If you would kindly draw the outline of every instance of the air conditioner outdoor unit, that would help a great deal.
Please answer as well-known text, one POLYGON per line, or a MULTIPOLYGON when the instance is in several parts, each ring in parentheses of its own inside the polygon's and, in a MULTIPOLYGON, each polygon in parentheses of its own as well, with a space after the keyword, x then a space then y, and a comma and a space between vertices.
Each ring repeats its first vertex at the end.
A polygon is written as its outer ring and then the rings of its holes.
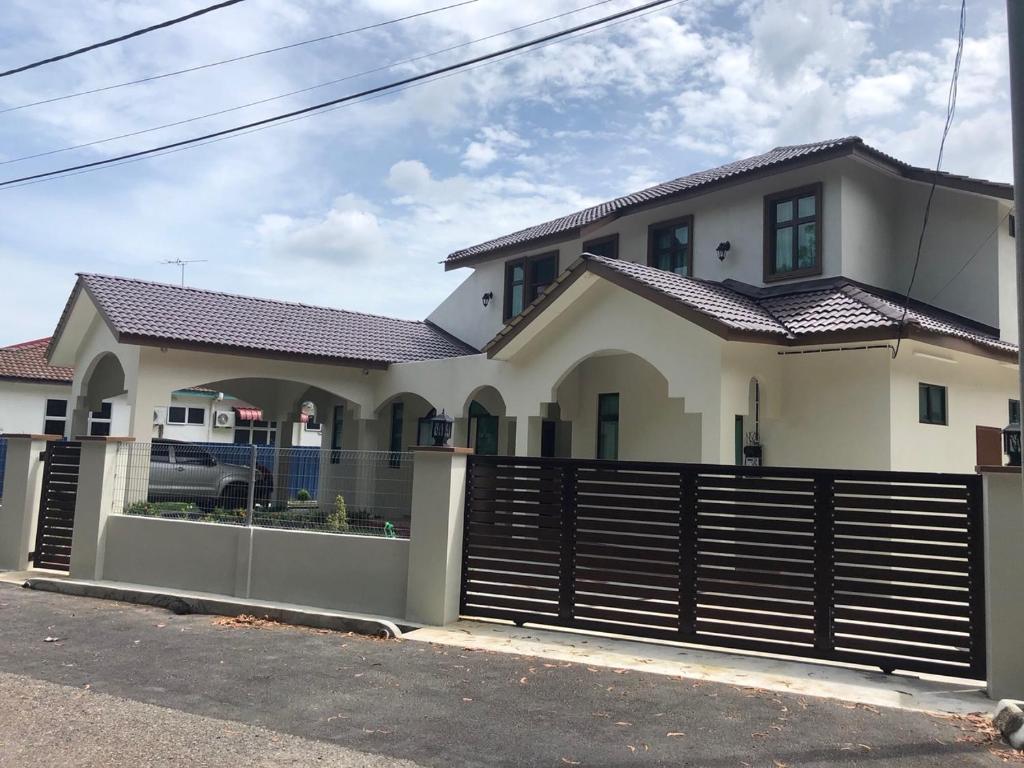
POLYGON ((157 426, 166 424, 167 418, 167 408, 164 406, 159 406, 154 408, 153 415, 153 425, 157 426))
POLYGON ((213 424, 215 428, 227 429, 228 428, 233 428, 235 424, 235 415, 234 411, 220 410, 215 410, 214 413, 213 424))

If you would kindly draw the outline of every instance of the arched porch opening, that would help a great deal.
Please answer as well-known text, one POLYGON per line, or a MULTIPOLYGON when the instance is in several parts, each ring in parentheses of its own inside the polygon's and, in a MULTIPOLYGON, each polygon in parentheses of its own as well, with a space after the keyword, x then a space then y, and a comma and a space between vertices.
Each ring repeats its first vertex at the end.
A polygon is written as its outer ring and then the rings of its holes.
POLYGON ((654 365, 636 354, 619 350, 606 350, 589 355, 574 364, 557 380, 552 403, 543 404, 538 436, 533 442, 537 450, 549 450, 553 444, 556 455, 580 458, 692 462, 701 461, 701 414, 686 413, 684 398, 670 397, 668 380, 654 365))
POLYGON ((486 385, 477 388, 471 393, 464 404, 461 416, 456 419, 454 438, 456 445, 472 448, 479 455, 511 454, 515 452, 515 420, 508 417, 506 403, 500 392, 494 386, 486 385))
POLYGON ((124 368, 118 356, 111 352, 104 352, 96 357, 86 368, 80 380, 76 382, 66 436, 75 437, 89 435, 104 436, 112 434, 113 409, 112 400, 123 396, 126 391, 126 378, 124 368))

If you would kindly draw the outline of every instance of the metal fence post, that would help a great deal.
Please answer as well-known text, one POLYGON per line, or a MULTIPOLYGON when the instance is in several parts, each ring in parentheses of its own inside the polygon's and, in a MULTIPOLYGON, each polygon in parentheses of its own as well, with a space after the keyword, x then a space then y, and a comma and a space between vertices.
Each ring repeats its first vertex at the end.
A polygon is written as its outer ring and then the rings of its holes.
POLYGON ((697 634, 697 574, 698 532, 697 509, 698 481, 697 471, 683 467, 680 472, 678 563, 678 627, 681 637, 689 639, 695 638, 697 634))
POLYGON ((568 625, 574 619, 575 581, 576 519, 577 514, 576 503, 577 486, 576 467, 570 464, 564 464, 561 468, 561 485, 560 573, 559 590, 559 621, 568 625))
POLYGON ((814 644, 819 657, 827 658, 833 652, 833 608, 835 585, 835 542, 834 538, 835 490, 833 476, 819 473, 814 479, 814 541, 815 545, 814 568, 814 644))
POLYGON ((254 510, 255 504, 255 494, 257 470, 257 447, 253 443, 250 447, 250 472, 248 489, 245 525, 251 527, 253 523, 254 510))

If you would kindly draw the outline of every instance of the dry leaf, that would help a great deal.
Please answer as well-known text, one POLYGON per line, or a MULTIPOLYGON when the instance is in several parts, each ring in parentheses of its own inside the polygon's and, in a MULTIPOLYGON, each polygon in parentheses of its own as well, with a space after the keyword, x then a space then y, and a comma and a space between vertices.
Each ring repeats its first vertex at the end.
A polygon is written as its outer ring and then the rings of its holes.
POLYGON ((681 732, 669 732, 665 735, 668 737, 681 737, 685 736, 685 733, 681 732))
POLYGON ((564 763, 570 765, 578 765, 581 763, 578 761, 572 760, 568 758, 562 756, 561 761, 564 763))

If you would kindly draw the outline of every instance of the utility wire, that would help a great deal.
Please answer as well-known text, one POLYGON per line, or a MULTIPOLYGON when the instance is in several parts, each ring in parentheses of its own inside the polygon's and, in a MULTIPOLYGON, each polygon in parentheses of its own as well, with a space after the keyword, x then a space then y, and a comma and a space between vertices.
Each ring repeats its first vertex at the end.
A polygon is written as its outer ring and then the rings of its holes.
POLYGON ((0 77, 5 77, 48 64, 59 61, 143 35, 193 19, 211 12, 243 2, 245 0, 224 0, 219 3, 199 9, 188 14, 97 43, 1 72, 0 77))
POLYGON ((146 83, 249 59, 269 54, 378 28, 467 5, 477 2, 479 0, 463 0, 463 1, 416 13, 311 39, 262 50, 200 65, 147 76, 137 79, 39 100, 11 107, 0 109, 1 114, 87 95, 95 94, 128 86, 146 83))
POLYGON ((940 142, 935 171, 925 206, 920 234, 912 273, 903 304, 901 319, 897 329, 897 341, 892 356, 895 360, 899 352, 912 291, 922 256, 923 244, 928 224, 933 200, 936 190, 944 154, 945 144, 955 116, 959 77, 963 51, 966 27, 966 0, 961 0, 956 52, 954 60, 954 65, 947 96, 947 105, 945 122, 940 142))
POLYGON ((600 26, 616 20, 634 16, 643 11, 666 5, 673 0, 652 0, 647 3, 588 22, 486 54, 472 58, 396 81, 289 112, 199 136, 131 153, 0 182, 0 188, 28 181, 46 178, 81 170, 109 165, 124 160, 151 155, 163 151, 196 144, 208 140, 235 134, 250 129, 277 123, 286 119, 322 111, 328 107, 336 106, 378 94, 391 92, 399 88, 454 72, 519 51, 533 49, 544 43, 564 38, 574 33, 600 26))
POLYGON ((655 8, 599 26, 540 44, 533 48, 513 52, 499 58, 482 62, 464 69, 446 73, 428 81, 420 81, 395 88, 391 91, 377 93, 330 107, 317 112, 308 112, 279 122, 262 125, 244 130, 239 133, 216 137, 193 144, 162 150, 157 150, 153 154, 125 159, 113 158, 114 162, 107 166, 91 167, 69 172, 58 177, 51 177, 19 182, 15 181, 0 183, 0 187, 11 189, 43 183, 63 178, 96 172, 107 168, 136 163, 154 157, 159 157, 213 144, 335 111, 347 107, 381 98, 452 77, 529 53, 570 40, 577 39, 675 7, 689 3, 692 0, 676 0, 667 5, 655 8), (5 183, 11 186, 3 187, 5 183))
POLYGON ((1011 215, 1009 210, 996 225, 985 237, 967 260, 953 276, 934 294, 930 297, 929 302, 933 301, 961 275, 965 270, 981 252, 982 249, 997 231, 998 231, 1011 215))
POLYGON ((0 161, 0 165, 6 165, 90 147, 110 142, 182 125, 252 107, 315 90, 433 57, 542 24, 614 1, 615 0, 598 0, 597 2, 513 28, 462 43, 408 58, 390 62, 373 68, 307 87, 216 111, 105 138, 22 156, 0 161))

